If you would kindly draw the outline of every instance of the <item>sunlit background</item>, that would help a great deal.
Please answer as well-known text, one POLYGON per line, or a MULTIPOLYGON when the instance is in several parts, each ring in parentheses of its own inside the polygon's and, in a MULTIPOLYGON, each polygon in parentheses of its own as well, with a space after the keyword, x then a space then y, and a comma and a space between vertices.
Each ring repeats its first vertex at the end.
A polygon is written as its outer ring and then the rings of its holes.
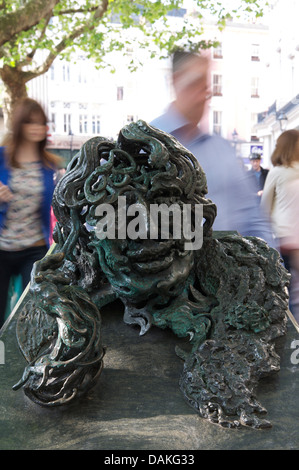
MULTIPOLYGON (((235 148, 238 156, 248 165, 248 158, 253 148, 263 154, 263 166, 269 167, 271 154, 278 136, 284 129, 299 128, 299 39, 298 26, 299 2, 295 0, 273 0, 264 11, 264 16, 253 21, 245 17, 230 19, 223 30, 219 29, 212 15, 205 15, 203 39, 219 41, 219 47, 210 49, 211 65, 210 83, 213 95, 208 105, 203 126, 205 130, 219 134, 230 141, 235 148)), ((48 73, 28 83, 28 95, 40 101, 45 108, 49 118, 49 146, 63 156, 67 162, 86 140, 95 135, 115 138, 120 128, 129 122, 139 119, 149 121, 162 113, 173 97, 169 59, 150 58, 148 53, 134 42, 126 49, 127 55, 117 52, 110 54, 107 60, 115 69, 112 74, 109 67, 97 69, 93 61, 88 59, 81 52, 70 61, 56 59, 48 73), (129 71, 130 58, 140 63, 136 71, 129 71)), ((178 27, 183 22, 193 21, 194 0, 186 0, 183 9, 177 10, 169 19, 172 28, 178 27)), ((225 6, 231 11, 236 0, 225 0, 225 6)), ((6 132, 1 121, 0 133, 6 132)))

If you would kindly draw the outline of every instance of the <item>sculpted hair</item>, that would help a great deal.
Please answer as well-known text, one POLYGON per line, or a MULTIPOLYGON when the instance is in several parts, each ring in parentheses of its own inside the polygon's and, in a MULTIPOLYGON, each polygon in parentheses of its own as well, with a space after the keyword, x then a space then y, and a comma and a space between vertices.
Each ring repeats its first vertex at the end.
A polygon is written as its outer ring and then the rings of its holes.
POLYGON ((205 174, 195 157, 174 138, 140 120, 136 123, 132 123, 122 129, 116 142, 108 140, 102 137, 94 137, 86 142, 68 165, 66 173, 58 183, 55 189, 52 203, 55 216, 58 222, 54 234, 54 240, 64 247, 62 251, 70 253, 79 239, 86 239, 87 234, 85 228, 86 224, 92 227, 96 226, 97 220, 95 212, 98 205, 104 203, 112 204, 117 203, 118 196, 141 192, 147 200, 156 201, 161 197, 177 197, 184 203, 191 204, 193 209, 196 204, 203 204, 203 216, 205 220, 203 228, 204 235, 210 237, 217 210, 215 204, 205 197, 207 193, 207 183, 205 174))
POLYGON ((282 133, 277 140, 276 146, 271 158, 272 164, 275 166, 285 166, 290 167, 295 161, 299 162, 299 144, 298 146, 299 138, 299 131, 294 129, 288 130, 282 133))
MULTIPOLYGON (((14 110, 11 121, 10 132, 3 140, 3 144, 6 148, 6 156, 9 166, 18 168, 19 165, 16 159, 16 155, 18 148, 22 145, 23 135, 22 126, 31 122, 33 116, 39 116, 46 127, 47 123, 47 117, 41 105, 36 101, 30 98, 25 98, 19 102, 14 110)), ((46 136, 45 139, 37 143, 39 150, 41 160, 44 165, 53 168, 57 167, 61 162, 59 157, 46 150, 47 138, 46 136)))

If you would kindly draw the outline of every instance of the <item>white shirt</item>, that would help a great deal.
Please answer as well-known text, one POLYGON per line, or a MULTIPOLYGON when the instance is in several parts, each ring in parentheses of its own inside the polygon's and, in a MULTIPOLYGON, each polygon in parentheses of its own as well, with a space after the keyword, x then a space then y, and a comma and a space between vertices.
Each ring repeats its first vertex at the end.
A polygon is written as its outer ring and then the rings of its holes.
POLYGON ((261 202, 262 207, 271 217, 273 228, 277 237, 283 239, 283 245, 292 249, 299 249, 299 162, 295 162, 292 167, 280 166, 274 166, 269 172, 266 181, 261 202))

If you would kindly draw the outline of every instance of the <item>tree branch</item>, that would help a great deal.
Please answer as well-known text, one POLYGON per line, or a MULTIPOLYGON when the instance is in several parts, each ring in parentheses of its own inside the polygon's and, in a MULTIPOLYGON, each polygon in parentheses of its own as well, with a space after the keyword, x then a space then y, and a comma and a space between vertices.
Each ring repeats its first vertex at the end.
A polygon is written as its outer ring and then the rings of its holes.
POLYGON ((92 12, 98 9, 98 6, 95 6, 88 9, 81 8, 79 9, 70 9, 58 11, 60 12, 55 15, 54 13, 54 16, 60 15, 64 15, 80 13, 92 12))
MULTIPOLYGON (((52 18, 52 12, 49 12, 48 16, 46 17, 45 18, 45 24, 41 32, 39 37, 39 41, 41 41, 45 35, 46 33, 47 28, 51 18, 52 18)), ((32 51, 28 53, 26 59, 30 62, 33 58, 35 54, 38 49, 38 41, 36 41, 36 47, 32 49, 32 51)))
POLYGON ((72 32, 64 37, 49 54, 43 64, 30 71, 24 71, 22 76, 26 77, 26 81, 28 81, 47 72, 58 55, 64 50, 68 47, 69 43, 81 35, 87 28, 91 31, 95 28, 107 10, 108 6, 108 0, 103 0, 96 10, 94 14, 85 22, 78 27, 72 30, 72 32))
POLYGON ((27 4, 23 7, 21 7, 0 17, 0 46, 9 41, 17 34, 23 31, 26 31, 40 22, 41 18, 48 15, 52 11, 54 7, 61 0, 29 0, 27 4))

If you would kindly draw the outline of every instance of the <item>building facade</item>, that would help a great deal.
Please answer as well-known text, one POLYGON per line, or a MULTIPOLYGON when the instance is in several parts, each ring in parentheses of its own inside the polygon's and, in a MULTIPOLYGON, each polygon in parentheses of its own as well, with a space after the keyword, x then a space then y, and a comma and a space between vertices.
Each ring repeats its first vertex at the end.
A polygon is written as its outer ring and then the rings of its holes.
POLYGON ((271 156, 274 149, 278 137, 285 129, 299 129, 299 41, 297 20, 299 13, 299 3, 295 0, 277 0, 273 5, 271 14, 269 20, 269 32, 270 44, 267 65, 267 81, 269 85, 268 103, 263 113, 259 115, 258 123, 255 127, 256 134, 264 147, 264 155, 269 167, 271 164, 271 156))
MULTIPOLYGON (((139 119, 149 121, 162 113, 174 96, 171 81, 171 64, 169 59, 149 58, 147 53, 136 45, 133 40, 126 50, 127 56, 116 51, 107 58, 114 68, 114 73, 107 67, 97 69, 94 63, 79 53, 71 62, 57 59, 47 74, 29 82, 28 94, 42 103, 49 117, 49 137, 50 147, 56 150, 68 160, 91 136, 99 135, 115 138, 120 128, 129 122, 139 119), (142 65, 133 73, 129 70, 130 56, 138 59, 142 65)), ((215 23, 205 21, 203 39, 219 41, 219 46, 210 50, 211 66, 210 82, 212 93, 212 97, 208 105, 205 120, 205 127, 208 132, 220 134, 235 146, 238 156, 242 157, 246 163, 253 146, 264 144, 257 140, 263 137, 256 127, 257 119, 268 107, 270 98, 267 79, 270 35, 268 27, 261 24, 254 24, 229 22, 224 30, 220 31, 215 23)), ((188 11, 181 10, 172 19, 174 28, 177 21, 188 21, 188 11)))
POLYGON ((255 24, 227 23, 226 28, 221 32, 213 25, 208 25, 205 29, 208 39, 216 39, 219 43, 219 47, 210 50, 211 64, 211 80, 212 98, 209 105, 208 117, 209 123, 209 131, 220 134, 225 138, 231 141, 236 148, 238 156, 243 158, 246 164, 253 146, 259 145, 255 130, 255 126, 258 121, 258 117, 268 103, 266 73, 265 75, 267 56, 269 45, 269 31, 267 26, 255 24))

